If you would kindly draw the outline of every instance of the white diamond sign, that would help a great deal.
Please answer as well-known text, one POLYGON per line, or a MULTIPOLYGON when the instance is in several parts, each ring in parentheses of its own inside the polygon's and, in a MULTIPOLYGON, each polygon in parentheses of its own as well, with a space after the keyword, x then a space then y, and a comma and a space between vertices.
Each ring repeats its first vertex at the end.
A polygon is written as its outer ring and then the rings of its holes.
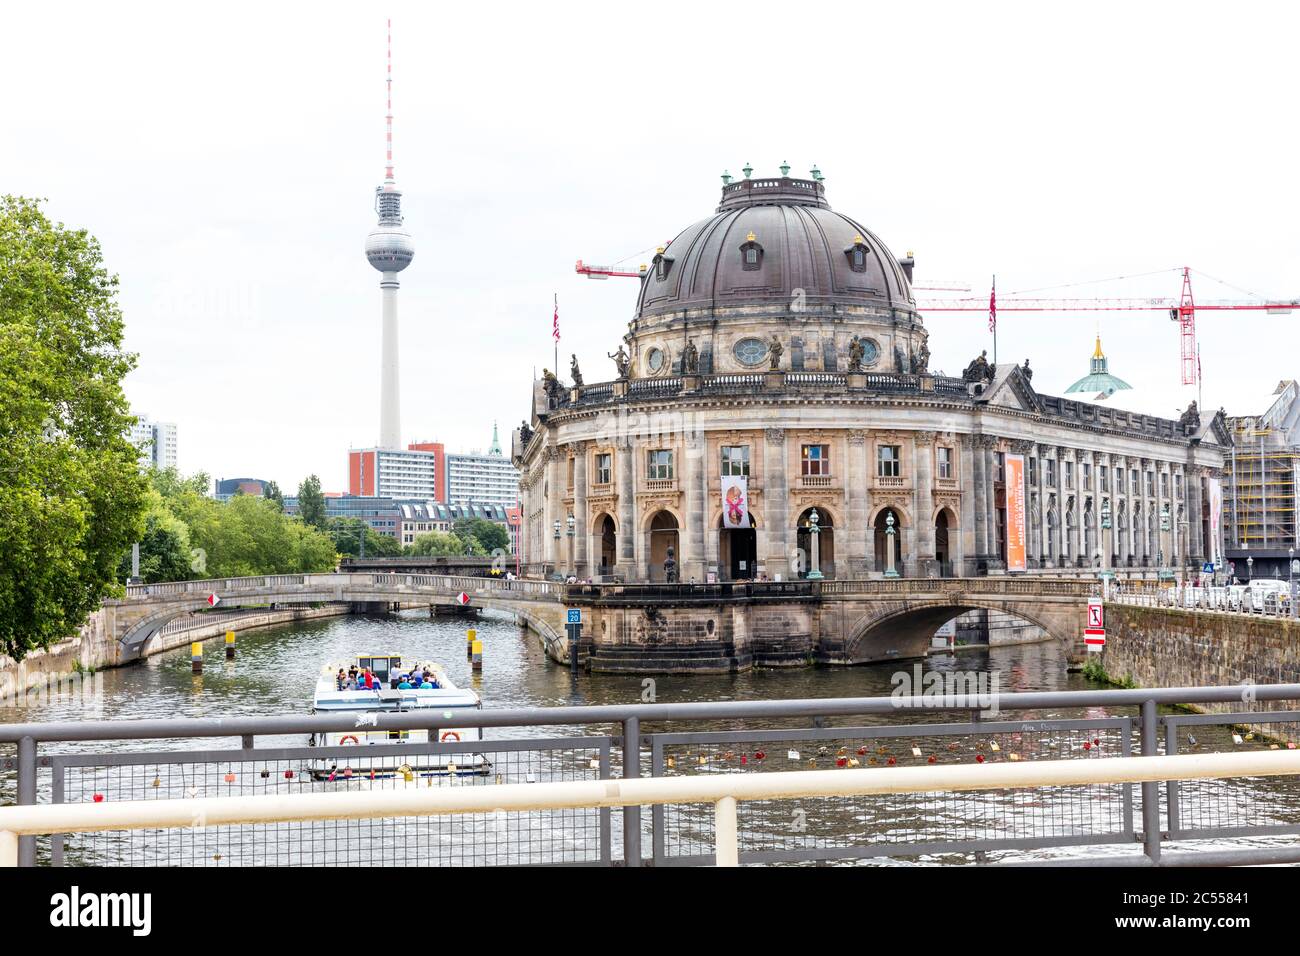
POLYGON ((462 591, 457 595, 456 599, 458 603, 462 606, 467 605, 470 600, 468 594, 462 591))
POLYGON ((219 596, 214 593, 210 593, 206 601, 210 607, 214 607, 218 604, 220 600, 219 596))

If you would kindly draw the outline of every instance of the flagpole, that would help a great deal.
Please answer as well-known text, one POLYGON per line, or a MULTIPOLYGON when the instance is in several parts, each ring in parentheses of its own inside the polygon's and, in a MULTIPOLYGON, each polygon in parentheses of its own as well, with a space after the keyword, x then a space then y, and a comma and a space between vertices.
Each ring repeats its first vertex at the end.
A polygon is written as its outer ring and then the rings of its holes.
POLYGON ((554 323, 553 328, 554 350, 554 363, 556 367, 554 371, 555 375, 559 378, 558 349, 559 334, 558 327, 558 293, 554 293, 554 323))
MULTIPOLYGON (((994 367, 996 368, 998 362, 997 329, 996 314, 995 312, 992 320, 993 330, 993 335, 994 367)), ((991 297, 995 303, 996 289, 996 275, 994 274, 992 278, 992 293, 991 297)))

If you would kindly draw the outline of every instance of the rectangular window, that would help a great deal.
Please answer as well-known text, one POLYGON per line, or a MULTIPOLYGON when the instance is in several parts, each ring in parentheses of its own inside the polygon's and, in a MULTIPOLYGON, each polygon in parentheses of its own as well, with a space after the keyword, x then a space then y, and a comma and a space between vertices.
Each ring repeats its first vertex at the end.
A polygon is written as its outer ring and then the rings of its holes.
POLYGON ((996 452, 994 460, 995 462, 995 474, 994 479, 995 483, 1001 482, 1005 481, 1005 452, 996 452))
POLYGON ((951 479, 953 475, 952 449, 947 447, 941 446, 937 448, 937 455, 938 477, 942 479, 951 479))
POLYGON ((831 475, 830 466, 830 445, 802 445, 801 450, 801 475, 806 476, 827 476, 831 475))
POLYGON ((1044 464, 1046 484, 1049 486, 1056 486, 1056 459, 1045 459, 1044 464))
POLYGON ((750 475, 749 466, 749 445, 741 446, 721 446, 721 475, 726 476, 746 476, 750 475))
POLYGON ((1064 487, 1069 490, 1074 490, 1074 462, 1066 460, 1062 464, 1064 487))
POLYGON ((1138 469, 1130 469, 1130 484, 1131 494, 1138 497, 1141 493, 1141 487, 1138 469))
POLYGON ((1176 497, 1181 500, 1183 496, 1183 491, 1182 474, 1175 474, 1174 478, 1174 482, 1176 497))
POLYGON ((1109 487, 1108 466, 1099 464, 1098 469, 1100 488, 1099 490, 1103 492, 1109 492, 1109 487))
POLYGON ((1146 477, 1147 495, 1150 497, 1154 497, 1155 493, 1155 477, 1153 472, 1147 472, 1146 477))
POLYGON ((1081 481, 1083 490, 1091 490, 1091 463, 1085 462, 1081 464, 1081 481))
POLYGON ((1163 499, 1168 497, 1169 487, 1168 479, 1169 479, 1168 473, 1162 472, 1160 474, 1160 495, 1163 499))
POLYGON ((1028 481, 1031 486, 1038 484, 1038 458, 1028 458, 1028 481))
POLYGON ((596 454, 596 465, 595 469, 596 475, 596 484, 604 485, 610 483, 612 478, 612 455, 609 453, 596 454))
POLYGON ((897 445, 878 445, 877 450, 877 473, 879 477, 898 477, 900 473, 901 447, 897 445))
POLYGON ((650 480, 670 480, 674 477, 673 472, 673 452, 669 449, 656 449, 648 451, 647 477, 650 480))

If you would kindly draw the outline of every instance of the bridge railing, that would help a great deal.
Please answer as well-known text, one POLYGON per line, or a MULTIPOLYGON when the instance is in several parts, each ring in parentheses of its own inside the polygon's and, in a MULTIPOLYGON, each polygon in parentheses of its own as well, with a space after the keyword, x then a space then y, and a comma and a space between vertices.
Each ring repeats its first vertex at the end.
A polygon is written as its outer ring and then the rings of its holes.
MULTIPOLYGON (((1263 701, 1300 700, 1300 685, 1003 694, 952 683, 938 696, 646 704, 457 712, 376 712, 372 732, 430 730, 430 743, 323 747, 294 744, 291 737, 353 731, 355 714, 0 724, 0 770, 17 771, 18 814, 0 815, 0 828, 19 835, 18 862, 102 864, 423 864, 618 863, 640 865, 645 843, 656 866, 713 863, 715 812, 686 794, 706 793, 705 804, 735 796, 739 862, 783 862, 949 854, 1011 854, 1024 861, 1045 848, 1109 847, 1121 861, 1124 847, 1140 843, 1150 863, 1181 841, 1250 839, 1256 848, 1281 839, 1295 855, 1300 815, 1290 783, 1193 781, 1186 761, 1172 775, 1135 755, 1229 752, 1250 762, 1232 765, 1235 773, 1300 773, 1294 755, 1275 741, 1300 740, 1300 712, 1264 709, 1263 701), (374 825, 243 827, 214 799, 303 798, 314 820, 350 816, 342 807, 375 809, 374 825), (164 842, 127 826, 140 801, 153 823, 166 826, 182 812, 190 828, 171 831, 164 842), (600 801, 552 806, 543 795, 571 784, 606 795, 600 801), (1031 797, 1015 787, 1035 785, 1015 775, 1025 763, 1051 768, 1050 789, 1031 797), (1159 704, 1244 706, 1242 712, 1159 715, 1159 704), (934 786, 969 773, 973 788, 934 786), (910 775, 915 787, 895 788, 893 768, 910 775), (458 820, 451 807, 488 815, 458 820), (195 809, 217 813, 193 827, 195 809), (372 776, 376 751, 389 763, 372 776)), ((1263 850, 1233 849, 1236 862, 1261 862, 1263 850)), ((726 859, 729 821, 719 833, 726 859)))
POLYGON ((396 571, 347 572, 289 575, 250 576, 126 586, 127 600, 158 598, 202 597, 214 593, 220 596, 230 594, 266 593, 271 600, 277 590, 298 592, 315 588, 327 593, 340 586, 344 589, 433 589, 453 595, 461 591, 471 594, 491 593, 503 596, 556 599, 564 594, 563 583, 530 579, 507 579, 468 575, 409 573, 396 571))
POLYGON ((1139 606, 1215 612, 1283 618, 1294 618, 1298 609, 1289 594, 1283 591, 1257 591, 1244 586, 1217 586, 1199 587, 1183 584, 1162 586, 1118 586, 1112 589, 1112 599, 1120 603, 1139 606))

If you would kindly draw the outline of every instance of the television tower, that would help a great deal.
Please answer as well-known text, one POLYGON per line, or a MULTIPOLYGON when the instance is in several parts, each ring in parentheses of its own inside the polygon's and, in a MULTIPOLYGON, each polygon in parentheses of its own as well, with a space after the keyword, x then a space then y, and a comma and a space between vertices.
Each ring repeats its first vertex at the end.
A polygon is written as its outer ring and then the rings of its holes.
POLYGON ((398 273, 409 265, 414 255, 412 236, 403 228, 403 217, 401 213, 401 193, 395 184, 392 149, 392 67, 390 18, 388 27, 386 146, 386 170, 383 185, 376 187, 375 204, 378 222, 366 237, 365 250, 369 263, 381 272, 382 308, 382 339, 380 429, 379 447, 385 449, 400 449, 400 391, 397 305, 398 273))

